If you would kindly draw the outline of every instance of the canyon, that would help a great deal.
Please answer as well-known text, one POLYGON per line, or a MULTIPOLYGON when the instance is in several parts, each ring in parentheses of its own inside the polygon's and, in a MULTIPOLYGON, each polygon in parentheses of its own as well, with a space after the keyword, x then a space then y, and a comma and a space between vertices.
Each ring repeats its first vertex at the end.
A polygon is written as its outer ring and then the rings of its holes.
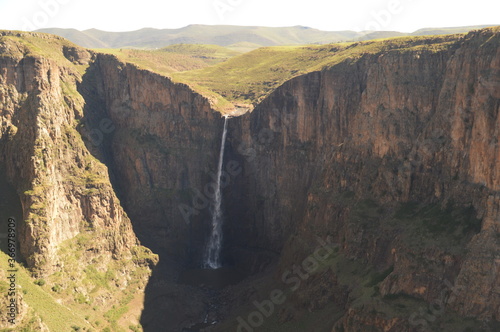
MULTIPOLYGON (((490 28, 444 37, 407 37, 347 45, 353 52, 328 66, 295 75, 262 97, 242 116, 236 103, 231 107, 205 94, 202 88, 119 60, 116 56, 81 48, 59 37, 41 33, 0 31, 0 166, 3 197, 14 200, 10 206, 19 223, 19 251, 23 268, 40 287, 81 318, 72 318, 86 330, 125 330, 131 326, 146 331, 428 331, 496 331, 500 326, 499 273, 500 163, 500 28, 490 28), (227 283, 216 287, 206 280, 186 283, 186 273, 201 268, 211 227, 211 202, 214 182, 221 184, 223 223, 222 265, 228 268, 227 283), (226 124, 225 152, 221 167, 218 162, 226 124)), ((60 322, 51 322, 30 299, 31 289, 24 296, 20 325, 50 331, 60 322)), ((340 49, 333 46, 321 50, 333 58, 340 49)))

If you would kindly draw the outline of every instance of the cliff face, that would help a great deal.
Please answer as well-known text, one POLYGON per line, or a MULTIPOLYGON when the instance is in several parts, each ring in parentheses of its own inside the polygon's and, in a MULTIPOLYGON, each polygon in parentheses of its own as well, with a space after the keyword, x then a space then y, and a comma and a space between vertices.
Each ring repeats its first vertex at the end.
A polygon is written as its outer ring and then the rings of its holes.
MULTIPOLYGON (((22 230, 20 242, 22 255, 26 258, 29 266, 40 268, 45 267, 49 270, 57 264, 56 248, 64 241, 74 237, 87 227, 107 234, 96 246, 117 255, 137 244, 130 222, 124 213, 109 183, 106 168, 101 164, 87 151, 75 129, 76 121, 82 117, 83 100, 76 93, 75 87, 79 77, 78 73, 47 58, 32 56, 16 58, 12 57, 2 58, 2 75, 0 79, 3 91, 2 128, 2 155, 7 174, 22 195, 23 213, 27 221, 22 230)), ((88 61, 90 56, 89 52, 83 52, 83 59, 88 61)))
MULTIPOLYGON (((0 145, 2 177, 13 185, 22 206, 19 222, 20 259, 26 261, 34 276, 46 280, 48 288, 59 292, 63 302, 98 305, 104 313, 130 301, 129 287, 143 289, 156 259, 149 250, 140 246, 136 234, 146 246, 158 253, 165 253, 163 263, 174 261, 168 265, 169 275, 181 265, 199 265, 208 231, 208 218, 211 193, 206 184, 214 181, 217 156, 223 122, 220 115, 211 109, 209 100, 194 92, 186 85, 172 83, 170 79, 119 61, 114 57, 81 49, 59 38, 42 34, 2 32, 0 66, 1 138, 0 145)), ((190 299, 187 294, 200 297, 194 292, 177 287, 174 291, 178 300, 177 305, 190 299)), ((181 308, 191 306, 195 322, 205 313, 201 304, 193 307, 188 301, 181 308)), ((164 267, 160 266, 159 276, 160 285, 165 285, 164 267)), ((172 324, 187 320, 181 316, 172 318, 172 324)), ((137 320, 137 311, 126 315, 137 320)))
POLYGON ((84 112, 92 128, 98 128, 109 121, 112 126, 107 134, 102 136, 102 144, 94 144, 101 137, 87 131, 90 142, 98 147, 104 159, 112 170, 115 186, 128 213, 134 222, 136 232, 143 243, 156 252, 165 252, 171 258, 183 264, 200 259, 208 229, 205 218, 209 212, 210 197, 204 190, 205 185, 215 178, 217 154, 223 122, 220 115, 212 110, 207 99, 194 92, 186 85, 172 83, 168 78, 119 62, 114 56, 98 55, 95 62, 84 77, 80 90, 88 102, 84 112), (202 203, 193 206, 193 199, 196 195, 202 203))
MULTIPOLYGON (((61 39, 41 34, 3 32, 0 36, 0 112, 0 162, 2 171, 16 191, 22 206, 22 215, 17 216, 19 252, 18 259, 26 262, 35 277, 45 278, 54 292, 69 292, 68 297, 82 296, 86 298, 96 286, 94 281, 87 280, 89 268, 93 271, 111 270, 114 262, 122 261, 121 273, 131 274, 136 273, 135 277, 122 278, 117 275, 115 281, 116 287, 123 289, 134 283, 136 287, 143 287, 147 279, 147 272, 139 274, 141 267, 152 263, 156 258, 144 248, 140 247, 129 220, 111 186, 106 166, 100 162, 89 152, 76 128, 78 121, 82 119, 84 101, 75 88, 81 80, 79 69, 85 68, 94 56, 91 52, 69 45, 61 39), (44 56, 46 50, 55 56, 44 56), (77 280, 73 289, 70 280, 77 280)), ((121 295, 114 298, 100 294, 99 303, 105 306, 121 299, 121 295)), ((110 294, 114 288, 108 288, 110 294)))
MULTIPOLYGON (((280 275, 312 253, 317 245, 317 237, 328 238, 340 245, 340 253, 350 259, 357 259, 380 271, 391 269, 377 288, 384 299, 405 295, 429 302, 439 300, 445 289, 447 306, 463 315, 488 319, 498 319, 500 300, 496 295, 497 274, 498 194, 500 75, 500 36, 496 30, 481 30, 459 39, 451 46, 434 50, 396 50, 363 57, 356 61, 348 60, 326 71, 313 73, 290 80, 265 100, 249 115, 232 120, 232 156, 242 164, 244 170, 230 196, 240 195, 228 207, 231 251, 245 250, 254 245, 272 251, 281 249, 280 275)), ((377 325, 386 331, 417 326, 402 317, 390 323, 380 304, 366 303, 360 308, 353 305, 355 294, 346 307, 350 313, 336 327, 351 331, 364 324, 377 325), (371 309, 380 310, 371 323, 361 321, 371 309)))

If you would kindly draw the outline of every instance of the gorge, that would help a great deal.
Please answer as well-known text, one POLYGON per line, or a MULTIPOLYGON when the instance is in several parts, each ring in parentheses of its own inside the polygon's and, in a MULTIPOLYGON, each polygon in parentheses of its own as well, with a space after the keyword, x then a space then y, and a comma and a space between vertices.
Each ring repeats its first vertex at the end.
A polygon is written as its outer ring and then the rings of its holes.
MULTIPOLYGON (((311 61, 311 68, 291 68, 295 72, 278 84, 263 79, 246 90, 230 83, 227 67, 243 57, 262 56, 271 49, 235 57, 226 67, 216 67, 225 74, 211 82, 198 72, 164 75, 121 60, 115 56, 81 48, 59 37, 40 33, 0 31, 1 178, 6 178, 22 211, 19 239, 23 268, 31 274, 19 319, 21 325, 42 330, 69 330, 72 324, 90 330, 125 330, 131 326, 146 331, 392 331, 496 331, 499 327, 500 307, 499 286, 500 159, 500 28, 489 28, 458 35, 397 38, 370 42, 313 46, 296 52, 302 62, 311 61), (51 319, 30 296, 41 291, 57 298, 68 323, 51 319), (204 267, 215 268, 226 266, 222 284, 194 275, 191 283, 184 273, 204 267), (328 258, 310 263, 321 243, 335 244, 328 258), (253 97, 255 109, 227 120, 229 114, 253 97), (179 79, 190 75, 200 78, 193 84, 179 79), (217 79, 229 81, 221 89, 217 79), (206 92, 209 86, 220 98, 206 92), (266 92, 259 95, 259 83, 266 92)), ((268 70, 270 76, 285 71, 275 62, 268 70)))

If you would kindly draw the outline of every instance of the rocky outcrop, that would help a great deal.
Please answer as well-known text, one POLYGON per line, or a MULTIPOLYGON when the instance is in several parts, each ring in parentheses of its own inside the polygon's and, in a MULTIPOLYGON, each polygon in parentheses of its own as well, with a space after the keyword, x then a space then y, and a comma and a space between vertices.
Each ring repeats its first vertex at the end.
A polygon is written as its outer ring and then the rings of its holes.
MULTIPOLYGON (((50 272, 58 263, 56 252, 59 244, 86 230, 94 231, 103 235, 96 238, 95 247, 119 256, 138 243, 132 231, 131 225, 110 185, 106 167, 95 159, 85 147, 81 138, 75 128, 78 120, 82 118, 83 99, 76 93, 76 84, 82 78, 69 64, 60 65, 55 60, 36 56, 2 57, 2 113, 2 162, 5 166, 7 175, 17 187, 23 206, 23 212, 26 222, 21 229, 21 253, 31 267, 50 272)), ((84 59, 90 59, 90 52, 81 50, 84 59)), ((22 44, 16 45, 22 50, 22 44)))

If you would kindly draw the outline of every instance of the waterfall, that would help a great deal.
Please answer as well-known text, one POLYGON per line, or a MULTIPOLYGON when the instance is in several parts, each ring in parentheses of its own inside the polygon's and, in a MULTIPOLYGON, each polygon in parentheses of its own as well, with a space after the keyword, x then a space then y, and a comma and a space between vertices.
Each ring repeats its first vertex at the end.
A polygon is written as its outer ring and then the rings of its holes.
POLYGON ((203 263, 205 268, 216 269, 221 267, 220 255, 222 246, 223 235, 222 230, 223 219, 221 207, 222 202, 221 187, 221 178, 223 165, 224 151, 226 138, 228 117, 226 115, 224 122, 224 126, 221 143, 216 181, 216 189, 213 202, 211 221, 211 234, 207 246, 203 263))

